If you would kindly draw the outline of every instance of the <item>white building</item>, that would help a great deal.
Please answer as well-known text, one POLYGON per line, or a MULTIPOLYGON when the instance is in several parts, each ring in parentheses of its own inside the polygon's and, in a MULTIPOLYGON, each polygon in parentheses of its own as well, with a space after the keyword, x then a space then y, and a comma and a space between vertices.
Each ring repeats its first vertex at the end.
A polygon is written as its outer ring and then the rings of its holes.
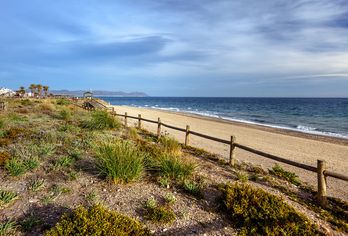
POLYGON ((4 88, 0 88, 0 96, 3 97, 10 97, 15 95, 16 93, 10 89, 4 88))

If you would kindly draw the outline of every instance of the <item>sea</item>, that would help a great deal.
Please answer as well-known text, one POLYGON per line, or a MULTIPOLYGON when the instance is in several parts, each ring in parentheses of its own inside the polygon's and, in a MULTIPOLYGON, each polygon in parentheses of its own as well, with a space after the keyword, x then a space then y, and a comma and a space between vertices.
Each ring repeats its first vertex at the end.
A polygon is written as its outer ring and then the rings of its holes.
POLYGON ((99 97, 113 105, 121 105, 147 108, 195 114, 227 120, 278 128, 303 132, 313 134, 343 138, 348 140, 348 98, 258 98, 216 97, 99 97))

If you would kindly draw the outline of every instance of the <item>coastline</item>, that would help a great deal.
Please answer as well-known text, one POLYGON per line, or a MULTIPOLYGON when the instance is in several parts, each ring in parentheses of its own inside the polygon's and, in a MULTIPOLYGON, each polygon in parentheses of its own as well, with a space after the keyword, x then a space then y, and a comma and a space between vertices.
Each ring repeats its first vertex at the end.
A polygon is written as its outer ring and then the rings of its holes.
MULTIPOLYGON (((316 166, 318 159, 326 160, 328 169, 335 172, 345 174, 348 168, 348 148, 347 141, 332 137, 325 137, 293 131, 279 129, 268 127, 262 127, 257 125, 218 119, 213 117, 205 117, 200 115, 146 108, 142 108, 126 106, 114 106, 117 113, 127 113, 131 116, 137 116, 141 114, 143 118, 155 120, 160 117, 162 122, 179 127, 184 128, 189 124, 191 130, 223 139, 229 140, 231 135, 235 135, 238 143, 272 154, 280 156, 284 158, 312 166, 316 166)), ((190 138, 190 145, 217 154, 226 160, 229 154, 229 149, 228 145, 223 144, 191 135, 190 138)), ((266 169, 272 168, 276 162, 236 148, 236 160, 253 163, 255 165, 259 165, 266 169)), ((348 183, 328 177, 328 190, 333 196, 348 200, 348 183)), ((316 173, 307 171, 285 164, 279 163, 287 170, 296 173, 302 181, 308 183, 316 189, 316 173)), ((169 134, 174 137, 180 142, 184 142, 184 133, 163 127, 162 131, 169 134)), ((152 124, 144 121, 141 126, 150 131, 156 133, 157 129, 157 124, 152 124)), ((129 119, 127 124, 134 127, 137 123, 137 120, 129 119)))
MULTIPOLYGON (((149 110, 165 112, 171 114, 175 114, 190 117, 203 119, 213 121, 241 126, 251 128, 257 129, 270 132, 302 138, 326 142, 343 145, 348 145, 348 138, 332 136, 321 134, 316 134, 299 130, 283 127, 274 127, 270 125, 264 124, 266 125, 244 121, 246 122, 240 121, 208 116, 201 114, 193 113, 182 111, 175 111, 163 109, 159 109, 150 107, 138 107, 134 106, 114 105, 110 106, 118 107, 137 108, 149 110)), ((186 127, 181 127, 184 128, 186 127)))

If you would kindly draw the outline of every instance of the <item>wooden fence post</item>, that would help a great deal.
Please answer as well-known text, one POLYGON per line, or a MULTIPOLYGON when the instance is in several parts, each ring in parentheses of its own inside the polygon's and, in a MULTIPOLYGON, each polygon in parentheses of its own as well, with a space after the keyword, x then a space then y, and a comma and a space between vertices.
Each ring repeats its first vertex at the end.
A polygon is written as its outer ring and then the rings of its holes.
POLYGON ((326 207, 327 205, 327 187, 326 178, 324 174, 324 172, 326 168, 326 162, 322 160, 317 160, 317 168, 318 186, 318 191, 317 196, 319 205, 322 207, 326 207))
POLYGON ((230 147, 229 163, 230 166, 234 166, 235 164, 235 146, 234 144, 236 140, 235 136, 231 136, 230 147))
POLYGON ((138 128, 141 129, 141 114, 138 114, 138 128))
POLYGON ((115 115, 115 109, 116 108, 112 107, 112 115, 115 115))
POLYGON ((127 128, 127 112, 125 112, 125 125, 127 128))
POLYGON ((158 119, 158 126, 157 133, 157 137, 160 138, 161 134, 161 121, 159 117, 158 119))
POLYGON ((190 127, 188 124, 186 127, 185 142, 185 146, 188 146, 189 144, 189 137, 190 127))

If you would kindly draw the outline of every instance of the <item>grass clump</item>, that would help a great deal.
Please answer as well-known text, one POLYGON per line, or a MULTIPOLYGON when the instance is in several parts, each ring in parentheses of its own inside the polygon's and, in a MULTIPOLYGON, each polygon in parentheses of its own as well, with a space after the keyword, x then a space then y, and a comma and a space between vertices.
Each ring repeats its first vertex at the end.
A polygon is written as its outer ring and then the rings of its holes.
POLYGON ((196 167, 193 163, 178 157, 167 155, 163 155, 163 156, 159 161, 159 167, 160 175, 164 177, 166 177, 173 180, 180 181, 190 177, 193 173, 196 168, 196 167))
POLYGON ((109 179, 116 183, 127 183, 138 180, 142 175, 144 171, 144 154, 137 149, 135 145, 127 141, 115 139, 111 139, 113 140, 106 141, 100 144, 96 147, 96 163, 101 175, 105 176, 109 179))
POLYGON ((12 235, 13 231, 15 231, 15 230, 17 226, 16 227, 16 222, 15 222, 11 220, 7 220, 7 221, 0 223, 0 236, 5 236, 12 235))
POLYGON ((55 110, 55 106, 50 102, 46 101, 44 103, 40 104, 40 110, 46 113, 46 112, 49 113, 55 110))
POLYGON ((36 178, 38 179, 34 179, 30 181, 29 180, 28 186, 28 190, 35 192, 36 192, 42 189, 43 187, 44 189, 45 184, 45 180, 40 178, 36 178))
POLYGON ((250 185, 242 183, 236 183, 232 185, 226 185, 223 189, 224 204, 228 211, 228 213, 237 226, 241 228, 239 235, 316 235, 320 234, 316 226, 311 223, 305 216, 299 213, 292 207, 286 203, 279 197, 268 193, 261 189, 253 189, 250 185))
POLYGON ((64 156, 66 157, 63 157, 55 161, 54 165, 54 169, 58 169, 66 167, 70 167, 75 161, 75 159, 69 156, 64 156))
POLYGON ((66 109, 63 109, 59 111, 59 113, 58 118, 67 122, 71 121, 72 117, 72 114, 70 110, 66 109))
POLYGON ((148 229, 147 229, 139 222, 135 220, 116 212, 107 210, 107 209, 100 205, 96 205, 88 209, 81 207, 77 208, 71 215, 64 215, 58 223, 51 229, 44 234, 47 236, 53 236, 84 235, 92 235, 97 236, 108 235, 112 236, 121 235, 137 235, 141 236, 146 235, 151 235, 148 229))
POLYGON ((132 127, 128 127, 130 128, 127 128, 126 133, 127 138, 131 139, 132 140, 138 140, 139 138, 139 136, 136 128, 132 127))
POLYGON ((27 169, 23 162, 23 161, 20 160, 16 158, 11 158, 10 160, 6 161, 5 166, 5 170, 7 170, 8 174, 11 176, 20 176, 26 173, 27 169))
POLYGON ((198 180, 185 180, 182 185, 182 186, 185 191, 186 192, 198 198, 203 198, 203 196, 204 182, 200 179, 198 180))
POLYGON ((2 119, 0 119, 0 129, 3 129, 5 126, 5 121, 2 119))
POLYGON ((181 146, 179 142, 173 138, 170 137, 166 135, 159 137, 159 142, 162 147, 164 152, 168 153, 170 155, 176 156, 180 156, 182 153, 181 146))
POLYGON ((5 206, 12 202, 13 201, 18 198, 18 195, 16 193, 9 191, 1 190, 0 188, 0 209, 5 206))
POLYGON ((66 99, 57 99, 56 104, 62 106, 66 106, 72 103, 68 100, 66 99))
POLYGON ((298 178, 298 177, 295 173, 284 170, 280 165, 276 164, 275 165, 271 170, 268 171, 272 174, 286 180, 291 183, 298 186, 302 184, 298 178))
POLYGON ((171 223, 176 219, 176 215, 175 214, 168 204, 163 205, 159 205, 155 199, 153 198, 149 198, 145 204, 145 217, 151 221, 155 222, 164 223, 171 223))
POLYGON ((34 228, 38 226, 39 226, 44 223, 40 217, 33 214, 34 213, 29 213, 31 214, 27 215, 25 219, 24 219, 19 223, 21 227, 21 230, 25 232, 29 232, 30 231, 34 228))
POLYGON ((88 120, 83 121, 81 125, 84 128, 92 130, 96 130, 115 129, 119 129, 121 126, 121 124, 118 119, 117 119, 105 111, 97 111, 93 112, 90 119, 88 120))

